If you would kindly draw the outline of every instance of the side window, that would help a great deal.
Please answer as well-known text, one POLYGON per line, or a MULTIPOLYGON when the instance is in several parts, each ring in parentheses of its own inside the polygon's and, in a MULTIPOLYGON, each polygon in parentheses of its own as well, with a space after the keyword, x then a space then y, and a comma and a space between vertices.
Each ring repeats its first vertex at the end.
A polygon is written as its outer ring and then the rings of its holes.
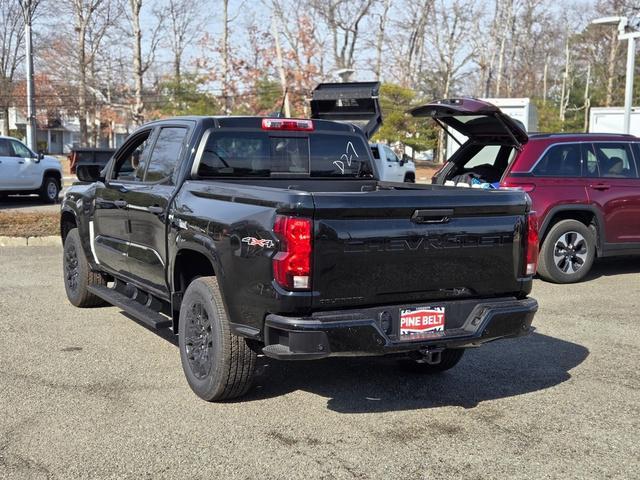
POLYGON ((32 157, 32 153, 26 146, 21 143, 14 140, 11 140, 10 142, 13 149, 13 156, 19 157, 22 158, 28 158, 32 157))
POLYGON ((637 175, 631 152, 630 144, 626 143, 594 143, 595 154, 599 165, 600 177, 611 178, 636 178, 637 175))
POLYGON ((599 176, 598 162, 594 151, 590 144, 585 144, 583 150, 583 155, 586 161, 585 162, 586 171, 585 172, 586 176, 591 177, 595 177, 599 176))
POLYGON ((636 172, 638 177, 640 177, 640 143, 632 143, 632 150, 635 158, 636 172))
POLYGON ((148 167, 144 179, 145 182, 158 182, 171 179, 178 163, 188 129, 184 127, 166 127, 161 129, 152 151, 148 163, 148 167))
POLYGON ((379 146, 371 146, 371 148, 374 159, 379 160, 380 158, 379 146))
POLYGON ((383 147, 385 151, 385 154, 387 158, 387 161, 392 162, 398 162, 398 159, 395 153, 391 148, 385 145, 383 147))
POLYGON ((9 157, 13 156, 13 151, 9 142, 9 140, 1 138, 0 139, 0 156, 3 157, 9 157))
POLYGON ((550 147, 542 156, 538 162, 533 172, 536 176, 573 177, 577 177, 581 176, 581 151, 580 144, 560 144, 550 147))
POLYGON ((152 130, 147 130, 136 137, 133 142, 123 151, 117 153, 117 160, 110 178, 111 180, 124 181, 141 181, 144 175, 145 161, 146 157, 152 130))
POLYGON ((206 177, 219 176, 252 176, 269 177, 271 169, 270 148, 269 138, 264 132, 222 132, 210 133, 202 155, 198 170, 198 176, 206 177))

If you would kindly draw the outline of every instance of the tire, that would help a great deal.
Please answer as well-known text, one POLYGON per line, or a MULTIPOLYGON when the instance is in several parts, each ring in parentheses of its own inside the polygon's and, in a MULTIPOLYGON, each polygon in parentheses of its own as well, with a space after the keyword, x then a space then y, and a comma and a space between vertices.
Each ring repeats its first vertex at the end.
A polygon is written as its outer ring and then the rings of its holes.
POLYGON ((57 203, 60 191, 60 186, 59 182, 57 178, 50 176, 46 176, 44 180, 39 192, 39 195, 42 201, 48 203, 57 203))
POLYGON ((409 183, 415 183, 415 176, 410 174, 406 174, 404 180, 404 182, 409 183))
POLYGON ((465 350, 463 349, 446 349, 441 352, 441 361, 437 364, 433 364, 423 363, 411 358, 404 359, 400 361, 400 365, 404 370, 412 373, 427 374, 437 374, 455 367, 463 357, 465 350))
POLYGON ((102 274, 91 270, 82 247, 79 233, 77 228, 73 228, 68 233, 65 239, 63 257, 63 270, 65 289, 68 299, 74 306, 82 308, 102 306, 107 304, 101 299, 87 290, 90 285, 100 285, 104 286, 107 282, 102 274))
POLYGON ((562 220, 553 226, 546 236, 540 249, 538 273, 541 278, 548 281, 561 284, 578 282, 584 278, 590 270, 596 255, 596 240, 593 231, 581 222, 574 220, 562 220))
POLYGON ((257 355, 249 346, 244 338, 231 333, 219 286, 216 277, 200 277, 191 282, 186 291, 180 308, 179 333, 179 345, 182 367, 190 387, 199 397, 207 401, 217 401, 237 398, 247 393, 253 381, 257 355))

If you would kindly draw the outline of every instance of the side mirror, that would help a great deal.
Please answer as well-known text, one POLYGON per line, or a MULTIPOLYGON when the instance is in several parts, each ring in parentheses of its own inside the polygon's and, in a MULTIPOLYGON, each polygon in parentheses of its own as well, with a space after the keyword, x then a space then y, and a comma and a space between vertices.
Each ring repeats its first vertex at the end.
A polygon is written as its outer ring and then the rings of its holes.
POLYGON ((400 166, 404 166, 405 162, 405 158, 404 157, 400 159, 399 160, 399 164, 400 166))
POLYGON ((36 162, 39 162, 44 159, 44 153, 41 151, 37 153, 36 158, 36 162))

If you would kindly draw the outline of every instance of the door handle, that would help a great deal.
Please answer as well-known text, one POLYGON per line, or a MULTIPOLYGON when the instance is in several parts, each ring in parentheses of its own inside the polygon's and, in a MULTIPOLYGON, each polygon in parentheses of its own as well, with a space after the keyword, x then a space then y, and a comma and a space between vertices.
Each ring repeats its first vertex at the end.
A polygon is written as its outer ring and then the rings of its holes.
POLYGON ((128 203, 124 200, 117 200, 113 202, 114 204, 117 208, 124 208, 128 206, 128 203))
POLYGON ((611 187, 610 186, 609 184, 605 184, 601 183, 599 184, 591 184, 590 187, 597 190, 607 190, 611 187))
POLYGON ((20 164, 24 164, 26 162, 22 161, 17 162, 20 164))
POLYGON ((164 212, 164 208, 158 205, 152 205, 154 206, 149 206, 148 209, 149 212, 155 214, 160 214, 164 212))
POLYGON ((415 210, 410 220, 415 223, 447 223, 450 219, 450 218, 454 213, 454 209, 427 209, 423 210, 415 210))

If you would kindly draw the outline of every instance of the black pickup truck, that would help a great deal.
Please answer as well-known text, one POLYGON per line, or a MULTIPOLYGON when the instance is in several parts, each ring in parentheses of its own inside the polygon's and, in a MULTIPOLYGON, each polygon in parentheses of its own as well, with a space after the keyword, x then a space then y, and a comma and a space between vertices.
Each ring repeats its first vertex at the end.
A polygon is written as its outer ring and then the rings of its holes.
POLYGON ((239 397, 249 390, 258 353, 280 360, 312 360, 331 356, 396 355, 408 367, 423 372, 441 372, 457 364, 466 348, 497 339, 528 334, 538 303, 529 297, 537 254, 536 224, 527 195, 520 191, 489 191, 430 185, 380 182, 366 139, 380 122, 376 85, 359 83, 339 86, 321 85, 313 96, 313 119, 237 117, 184 117, 153 122, 139 128, 116 152, 99 179, 70 187, 62 204, 61 233, 64 244, 64 282, 69 301, 79 307, 113 304, 152 328, 171 328, 179 337, 179 348, 186 379, 196 394, 209 401, 239 397))

